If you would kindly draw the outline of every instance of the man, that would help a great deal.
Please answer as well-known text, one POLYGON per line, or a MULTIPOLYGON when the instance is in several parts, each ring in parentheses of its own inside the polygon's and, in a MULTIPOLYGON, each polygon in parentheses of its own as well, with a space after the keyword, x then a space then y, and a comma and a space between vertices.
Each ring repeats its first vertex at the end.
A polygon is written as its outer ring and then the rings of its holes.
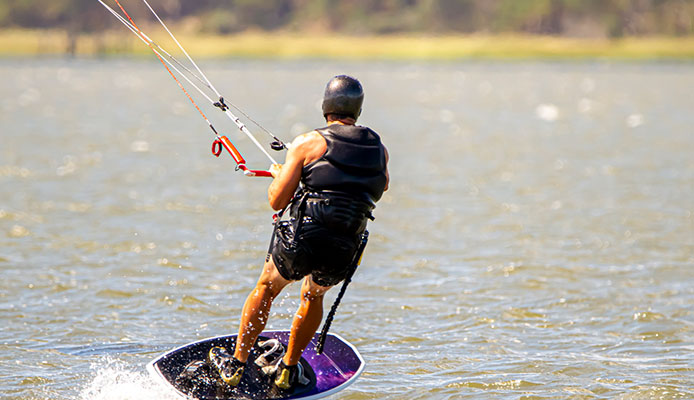
POLYGON ((350 269, 361 238, 376 202, 388 188, 387 151, 374 131, 355 124, 361 112, 363 93, 361 84, 352 77, 342 75, 332 78, 326 87, 322 107, 328 126, 297 137, 290 146, 284 165, 274 164, 270 170, 274 178, 268 190, 269 203, 274 210, 283 210, 289 205, 291 220, 276 223, 269 251, 260 278, 244 304, 237 341, 233 357, 222 348, 211 349, 209 360, 219 372, 223 381, 232 386, 239 385, 251 348, 267 323, 273 301, 286 285, 302 278, 301 303, 293 320, 287 350, 275 373, 275 384, 282 389, 289 389, 296 385, 301 374, 298 364, 303 351, 310 342, 321 323, 323 312, 323 297, 328 290, 345 278, 350 269))

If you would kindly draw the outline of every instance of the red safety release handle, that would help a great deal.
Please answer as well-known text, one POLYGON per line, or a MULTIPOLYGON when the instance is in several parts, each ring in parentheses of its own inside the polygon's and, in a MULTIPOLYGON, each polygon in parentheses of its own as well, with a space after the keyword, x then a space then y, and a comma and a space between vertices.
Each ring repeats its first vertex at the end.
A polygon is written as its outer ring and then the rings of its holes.
POLYGON ((212 143, 212 148, 211 150, 213 155, 217 157, 221 156, 222 148, 221 140, 217 139, 212 143))
POLYGON ((220 136, 212 143, 212 152, 214 156, 220 157, 222 150, 222 146, 226 149, 234 159, 237 164, 245 164, 246 162, 240 153, 229 139, 225 136, 220 136))
POLYGON ((225 136, 220 136, 212 143, 212 153, 218 158, 222 152, 222 148, 226 149, 230 154, 237 164, 237 168, 243 171, 246 176, 252 176, 273 177, 269 171, 259 170, 251 170, 245 166, 246 161, 230 140, 225 136))

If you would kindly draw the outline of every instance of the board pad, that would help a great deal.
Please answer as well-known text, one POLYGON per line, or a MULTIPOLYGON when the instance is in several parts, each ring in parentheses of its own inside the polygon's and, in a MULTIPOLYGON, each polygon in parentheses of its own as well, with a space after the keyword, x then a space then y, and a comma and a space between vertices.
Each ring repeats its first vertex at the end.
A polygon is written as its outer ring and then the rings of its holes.
MULTIPOLYGON (((176 386, 176 379, 188 363, 198 360, 205 360, 210 349, 214 346, 223 346, 232 354, 237 335, 220 336, 206 339, 188 344, 161 355, 148 364, 147 369, 155 379, 163 383, 182 398, 206 400, 269 399, 319 399, 335 393, 345 388, 356 380, 363 370, 364 362, 356 348, 338 335, 328 334, 322 355, 316 354, 315 349, 318 339, 317 333, 304 352, 301 361, 305 370, 305 374, 312 382, 307 386, 300 386, 289 392, 277 389, 259 370, 253 362, 258 355, 257 346, 252 351, 242 380, 238 387, 232 390, 224 388, 216 383, 200 385, 189 396, 185 389, 176 386)), ((260 335, 258 342, 268 339, 277 339, 286 347, 289 335, 289 331, 267 331, 260 335)))

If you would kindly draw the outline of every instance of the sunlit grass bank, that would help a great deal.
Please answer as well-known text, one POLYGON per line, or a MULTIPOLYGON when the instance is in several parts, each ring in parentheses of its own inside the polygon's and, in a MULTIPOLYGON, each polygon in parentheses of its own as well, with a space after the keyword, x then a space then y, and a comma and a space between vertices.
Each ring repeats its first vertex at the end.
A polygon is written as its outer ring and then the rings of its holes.
MULTIPOLYGON (((694 59, 694 37, 675 38, 671 37, 627 38, 619 40, 595 39, 582 39, 540 36, 496 35, 442 36, 424 36, 408 35, 352 37, 348 36, 268 33, 250 32, 225 36, 194 34, 180 34, 178 38, 190 53, 198 57, 284 58, 371 59, 447 60, 464 59, 588 59, 594 58, 627 59, 694 59)), ((67 34, 61 31, 0 30, 0 56, 58 55, 72 53, 82 56, 109 55, 147 55, 150 51, 147 46, 127 31, 109 32, 97 35, 79 35, 71 42, 67 34)), ((168 37, 158 32, 152 32, 152 38, 170 52, 177 54, 175 46, 168 37)))

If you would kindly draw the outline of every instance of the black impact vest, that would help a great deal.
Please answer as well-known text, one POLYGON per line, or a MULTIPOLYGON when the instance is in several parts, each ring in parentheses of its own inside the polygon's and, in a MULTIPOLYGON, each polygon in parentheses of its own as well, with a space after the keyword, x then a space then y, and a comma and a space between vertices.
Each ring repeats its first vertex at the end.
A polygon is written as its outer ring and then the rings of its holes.
POLYGON ((332 124, 315 130, 323 136, 327 143, 326 153, 319 159, 303 167, 301 180, 305 189, 314 192, 340 192, 374 205, 382 196, 387 183, 385 149, 378 134, 365 126, 332 124))

